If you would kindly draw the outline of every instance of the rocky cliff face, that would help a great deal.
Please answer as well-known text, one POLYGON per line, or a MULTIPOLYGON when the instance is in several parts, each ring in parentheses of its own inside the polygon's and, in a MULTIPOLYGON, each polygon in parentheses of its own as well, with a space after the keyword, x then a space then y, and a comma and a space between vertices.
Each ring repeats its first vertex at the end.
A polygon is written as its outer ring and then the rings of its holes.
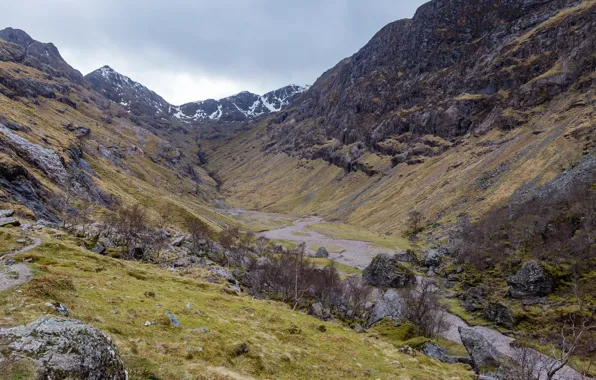
POLYGON ((392 157, 394 165, 404 162, 415 165, 429 156, 438 154, 470 133, 482 134, 492 129, 511 130, 532 118, 532 111, 566 91, 585 91, 594 85, 592 74, 595 67, 596 5, 593 1, 545 0, 512 1, 464 0, 434 0, 420 7, 413 19, 396 21, 383 28, 358 53, 344 60, 323 75, 292 109, 282 112, 268 127, 272 149, 309 158, 321 158, 350 170, 366 169, 360 158, 371 152, 392 157), (429 134, 440 139, 428 139, 429 134))
MULTIPOLYGON (((11 58, 20 63, 40 70, 52 76, 64 77, 77 83, 81 82, 83 78, 80 72, 74 69, 64 61, 56 47, 51 43, 44 43, 34 40, 25 32, 18 29, 6 28, 0 31, 0 39, 15 45, 12 50, 17 52, 11 58)), ((1 61, 5 59, 0 57, 1 61)))

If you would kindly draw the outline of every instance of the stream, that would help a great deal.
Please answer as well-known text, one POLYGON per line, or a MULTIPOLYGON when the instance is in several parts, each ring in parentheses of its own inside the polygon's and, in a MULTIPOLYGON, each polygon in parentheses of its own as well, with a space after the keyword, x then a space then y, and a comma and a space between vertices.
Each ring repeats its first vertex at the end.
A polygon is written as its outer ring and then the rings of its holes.
MULTIPOLYGON (((329 258, 343 264, 361 269, 365 268, 378 253, 395 253, 400 251, 396 248, 393 252, 389 249, 375 247, 370 242, 355 240, 338 239, 307 229, 311 225, 325 222, 322 217, 310 217, 293 220, 291 225, 265 231, 256 234, 259 236, 263 236, 273 240, 284 240, 299 243, 306 243, 308 253, 313 254, 318 247, 339 247, 344 250, 340 253, 329 251, 329 258)), ((490 342, 495 346, 498 351, 504 355, 515 359, 516 351, 510 344, 515 339, 505 335, 494 329, 482 326, 470 326, 459 317, 450 313, 446 313, 447 329, 440 334, 447 340, 462 344, 458 330, 459 326, 470 327, 479 332, 490 342)), ((267 219, 287 217, 280 214, 267 213, 234 209, 229 215, 267 219)), ((556 374, 555 379, 564 380, 590 380, 569 366, 565 366, 556 374)), ((532 354, 539 358, 549 360, 546 356, 531 349, 532 354)), ((546 379, 546 375, 543 370, 539 379, 546 379)))

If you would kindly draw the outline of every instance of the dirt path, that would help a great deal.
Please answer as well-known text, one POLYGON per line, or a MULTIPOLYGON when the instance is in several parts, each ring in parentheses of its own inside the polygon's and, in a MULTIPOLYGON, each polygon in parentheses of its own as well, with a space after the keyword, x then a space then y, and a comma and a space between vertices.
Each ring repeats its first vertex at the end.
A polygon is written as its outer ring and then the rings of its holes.
POLYGON ((13 287, 27 282, 33 278, 30 268, 26 264, 20 263, 12 263, 11 259, 17 255, 33 249, 39 246, 42 242, 42 240, 38 238, 32 238, 30 244, 12 253, 4 255, 0 259, 2 261, 0 264, 0 291, 8 290, 13 287))

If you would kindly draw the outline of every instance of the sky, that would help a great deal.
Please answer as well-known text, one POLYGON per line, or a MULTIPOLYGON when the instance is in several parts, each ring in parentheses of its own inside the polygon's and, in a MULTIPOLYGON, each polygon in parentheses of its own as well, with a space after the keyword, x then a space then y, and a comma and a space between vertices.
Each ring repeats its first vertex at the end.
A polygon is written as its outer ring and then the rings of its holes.
POLYGON ((54 43, 69 64, 85 74, 106 65, 152 89, 173 105, 210 98, 219 99, 245 90, 260 94, 291 84, 311 84, 324 72, 341 60, 355 53, 383 26, 395 20, 412 17, 424 0, 400 1, 390 0, 140 0, 21 0, 12 2, 0 12, 0 28, 11 27, 25 30, 36 40, 54 43))

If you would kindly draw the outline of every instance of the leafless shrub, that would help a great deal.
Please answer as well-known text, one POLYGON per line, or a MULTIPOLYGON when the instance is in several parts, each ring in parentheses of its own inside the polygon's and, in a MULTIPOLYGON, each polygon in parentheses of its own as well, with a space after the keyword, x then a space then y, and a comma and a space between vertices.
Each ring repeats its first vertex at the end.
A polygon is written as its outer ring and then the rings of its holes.
POLYGON ((417 336, 436 337, 448 327, 445 318, 447 313, 445 306, 441 304, 440 299, 441 299, 440 292, 435 283, 429 280, 424 280, 407 290, 404 300, 402 311, 402 318, 412 323, 415 327, 417 336))
POLYGON ((202 242, 205 241, 209 242, 210 231, 209 227, 205 222, 198 218, 193 216, 190 216, 185 219, 185 225, 186 229, 189 233, 193 249, 196 252, 200 248, 202 242))

